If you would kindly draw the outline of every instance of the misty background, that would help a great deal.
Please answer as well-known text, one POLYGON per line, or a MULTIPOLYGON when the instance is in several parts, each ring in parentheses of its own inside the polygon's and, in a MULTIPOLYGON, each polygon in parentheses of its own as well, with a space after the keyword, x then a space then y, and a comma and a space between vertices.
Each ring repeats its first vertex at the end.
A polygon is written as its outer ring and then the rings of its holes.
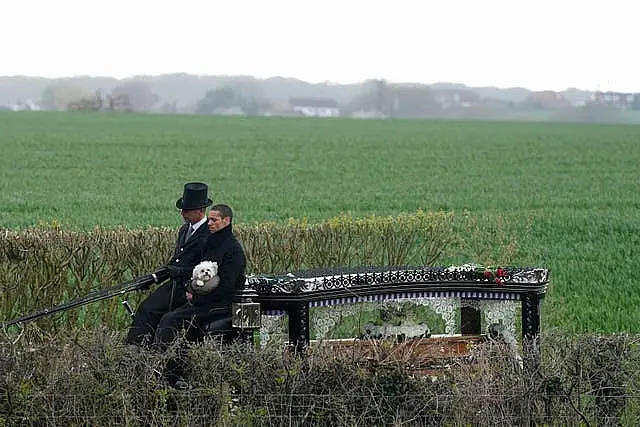
POLYGON ((130 112, 170 114, 187 114, 377 118, 442 118, 622 123, 640 123, 640 93, 605 92, 570 89, 563 91, 532 91, 524 88, 471 87, 456 83, 417 84, 413 83, 392 83, 382 79, 373 79, 354 84, 312 83, 293 78, 276 77, 261 79, 250 76, 201 76, 184 73, 153 76, 137 76, 123 79, 84 76, 55 79, 23 76, 0 77, 0 109, 16 111, 35 111, 42 110, 65 111, 130 112))

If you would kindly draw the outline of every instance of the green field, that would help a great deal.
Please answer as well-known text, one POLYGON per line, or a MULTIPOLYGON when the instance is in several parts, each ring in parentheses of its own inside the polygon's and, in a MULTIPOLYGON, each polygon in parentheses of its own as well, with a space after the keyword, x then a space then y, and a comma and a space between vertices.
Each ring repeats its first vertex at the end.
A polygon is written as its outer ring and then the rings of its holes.
MULTIPOLYGON (((16 229, 39 223, 57 223, 73 229, 88 229, 95 225, 132 227, 176 225, 181 221, 174 206, 186 180, 204 180, 210 184, 213 201, 228 203, 236 210, 236 222, 248 223, 306 217, 312 221, 330 218, 344 211, 356 216, 393 214, 423 210, 467 211, 482 223, 504 216, 520 247, 515 264, 546 266, 552 270, 552 284, 544 309, 544 326, 561 326, 574 331, 637 332, 640 328, 640 282, 636 268, 640 263, 640 179, 637 172, 640 161, 640 126, 438 121, 378 121, 81 114, 49 113, 4 113, 0 115, 0 228, 16 229)), ((457 259, 443 261, 470 262, 475 260, 457 259)))

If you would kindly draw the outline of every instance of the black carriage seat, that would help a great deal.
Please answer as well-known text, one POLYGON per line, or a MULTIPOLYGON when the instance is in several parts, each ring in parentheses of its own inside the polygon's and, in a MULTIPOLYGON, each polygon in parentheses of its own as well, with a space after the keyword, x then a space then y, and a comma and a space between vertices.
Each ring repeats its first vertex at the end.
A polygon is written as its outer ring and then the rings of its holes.
POLYGON ((237 339, 245 340, 250 338, 239 329, 232 327, 232 317, 230 316, 224 318, 218 319, 205 324, 198 335, 197 340, 201 341, 206 338, 221 340, 222 343, 230 343, 237 339))

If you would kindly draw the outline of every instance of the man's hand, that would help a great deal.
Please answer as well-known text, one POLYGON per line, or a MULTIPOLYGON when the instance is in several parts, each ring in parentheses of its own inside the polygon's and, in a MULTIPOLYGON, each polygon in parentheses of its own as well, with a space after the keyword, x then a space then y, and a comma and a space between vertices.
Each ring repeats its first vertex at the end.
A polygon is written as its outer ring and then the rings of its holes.
POLYGON ((170 272, 167 267, 163 266, 148 275, 142 276, 138 279, 141 282, 137 289, 137 290, 141 291, 145 291, 149 289, 153 284, 157 284, 163 282, 170 277, 170 272))
POLYGON ((190 303, 193 297, 193 294, 188 291, 186 291, 186 298, 189 303, 190 303))
POLYGON ((171 273, 169 268, 165 266, 162 266, 153 272, 151 275, 153 277, 154 283, 158 284, 164 281, 170 277, 171 273))
POLYGON ((180 275, 181 271, 180 267, 172 265, 169 265, 164 267, 167 271, 169 276, 173 279, 177 279, 180 275))

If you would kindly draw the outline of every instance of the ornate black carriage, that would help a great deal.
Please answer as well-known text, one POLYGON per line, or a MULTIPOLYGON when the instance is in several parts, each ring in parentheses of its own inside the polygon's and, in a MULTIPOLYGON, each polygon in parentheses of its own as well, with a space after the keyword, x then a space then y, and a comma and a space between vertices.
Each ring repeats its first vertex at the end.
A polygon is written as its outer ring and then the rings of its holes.
POLYGON ((540 309, 549 281, 549 270, 537 267, 519 268, 513 267, 492 269, 474 265, 463 265, 451 267, 376 267, 307 271, 273 276, 249 275, 241 300, 234 305, 233 327, 243 330, 260 330, 263 342, 269 338, 274 320, 287 316, 288 342, 296 351, 303 351, 311 341, 310 326, 315 325, 317 339, 322 339, 325 332, 339 320, 338 310, 365 304, 378 304, 408 302, 425 305, 442 317, 445 325, 444 335, 474 336, 483 334, 482 322, 490 327, 500 324, 501 332, 509 339, 516 339, 516 328, 519 323, 522 340, 536 339, 540 331, 540 309), (318 315, 312 315, 313 309, 331 307, 318 315))

